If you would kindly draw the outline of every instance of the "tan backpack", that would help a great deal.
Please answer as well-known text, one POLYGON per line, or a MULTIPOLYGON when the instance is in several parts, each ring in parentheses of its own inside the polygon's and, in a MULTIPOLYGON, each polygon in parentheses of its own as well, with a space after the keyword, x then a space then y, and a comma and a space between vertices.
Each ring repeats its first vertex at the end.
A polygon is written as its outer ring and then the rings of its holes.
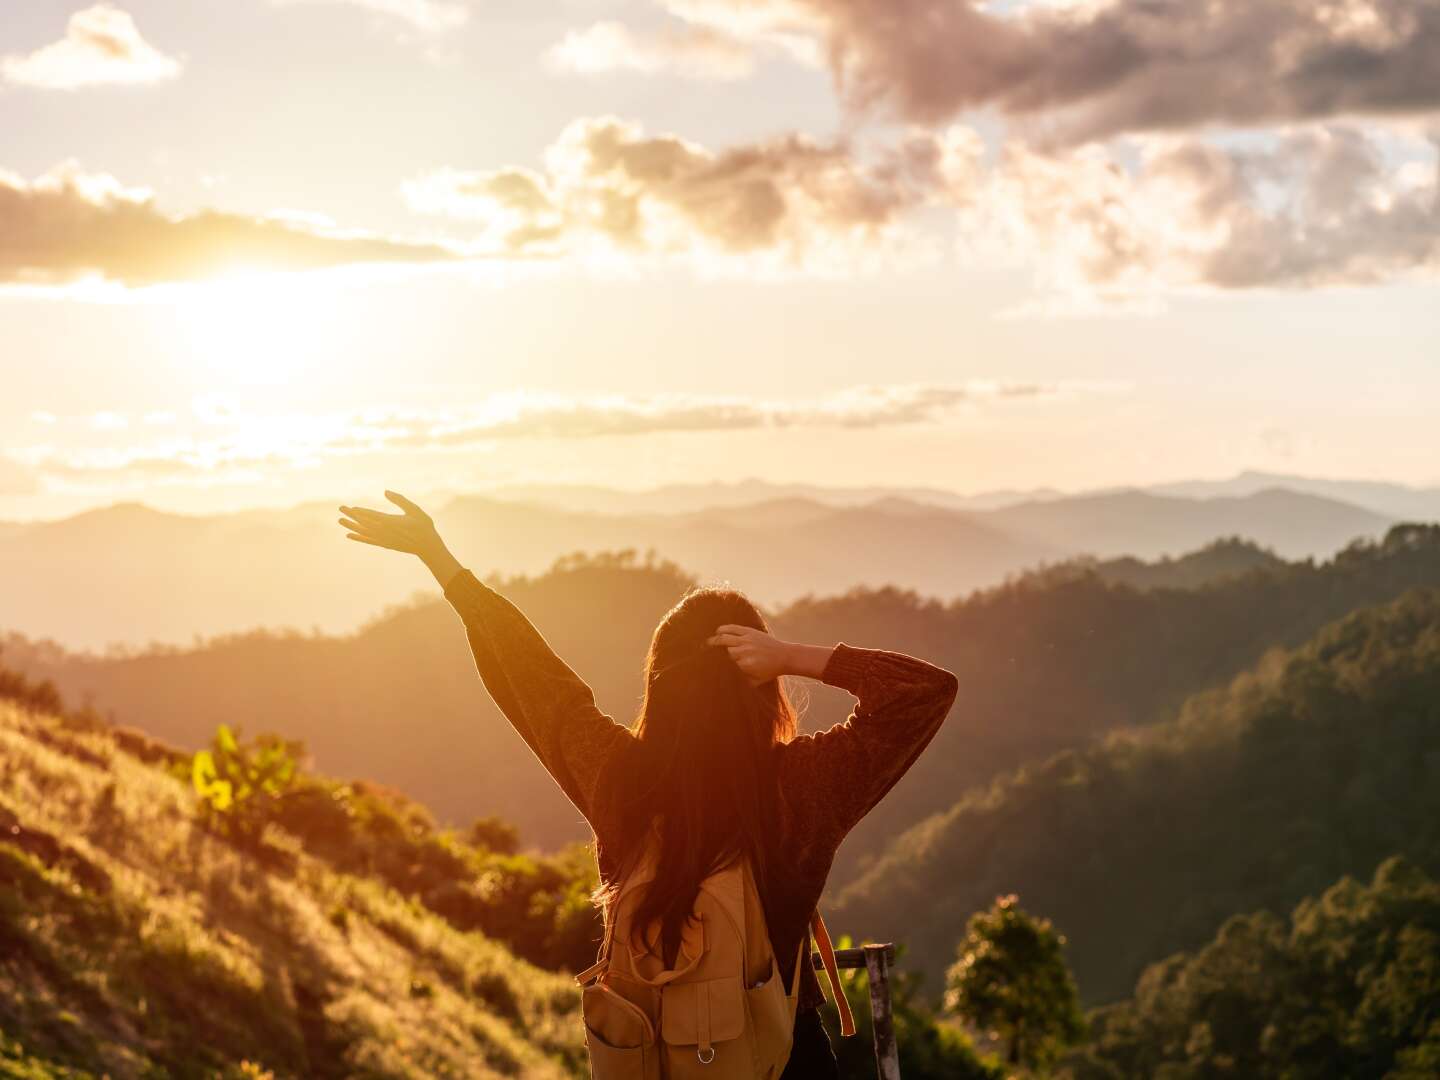
MULTIPOLYGON (((585 1038, 593 1080, 682 1080, 698 1076, 710 1080, 775 1080, 783 1071, 791 1051, 801 966, 808 958, 809 934, 802 940, 790 987, 783 986, 748 861, 742 858, 702 882, 673 968, 666 968, 658 950, 635 950, 630 931, 641 885, 653 878, 653 863, 647 857, 626 880, 606 912, 604 941, 599 962, 576 977, 581 986, 585 1038)), ((853 1018, 840 986, 829 935, 817 911, 811 922, 841 1017, 842 1035, 854 1034, 853 1018)))

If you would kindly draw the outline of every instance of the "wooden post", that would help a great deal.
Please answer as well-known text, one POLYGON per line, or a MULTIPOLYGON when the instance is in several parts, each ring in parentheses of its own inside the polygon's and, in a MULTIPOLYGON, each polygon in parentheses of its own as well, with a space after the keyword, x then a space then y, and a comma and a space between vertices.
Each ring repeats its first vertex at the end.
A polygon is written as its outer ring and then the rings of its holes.
POLYGON ((887 954, 889 947, 885 945, 867 944, 864 948, 869 983, 877 1074, 880 1080, 900 1080, 898 1052, 894 1031, 887 954))
MULTIPOLYGON (((868 976, 876 1063, 879 1080, 900 1080, 898 1049, 894 1034, 889 969, 895 960, 895 948, 893 944, 868 944, 861 948, 835 949, 836 968, 857 970, 864 967, 868 976)), ((822 968, 821 956, 812 953, 812 963, 817 970, 822 968)))

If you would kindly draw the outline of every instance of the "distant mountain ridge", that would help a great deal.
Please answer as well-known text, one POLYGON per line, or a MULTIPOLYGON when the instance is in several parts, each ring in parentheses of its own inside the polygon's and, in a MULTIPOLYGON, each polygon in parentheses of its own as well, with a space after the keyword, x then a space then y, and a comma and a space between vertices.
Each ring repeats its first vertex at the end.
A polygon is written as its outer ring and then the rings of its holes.
MULTIPOLYGON (((765 495, 747 504, 674 511, 602 512, 580 498, 574 508, 464 494, 430 508, 459 558, 478 572, 538 573, 569 552, 652 548, 703 579, 730 581, 764 605, 777 606, 805 596, 892 585, 944 598, 961 596, 1038 566, 1082 556, 1158 558, 1179 555, 1221 538, 1244 537, 1285 558, 1326 557, 1353 539, 1382 535, 1394 519, 1343 502, 1279 489, 1201 499, 1133 491, 1014 502, 988 509, 961 509, 924 501, 932 493, 835 488, 844 495, 875 494, 868 503, 833 502, 756 483, 735 486, 733 494, 765 495)), ((127 503, 0 531, 0 627, 58 640, 73 648, 100 648, 112 643, 178 642, 256 627, 315 627, 328 632, 350 631, 383 605, 401 601, 428 582, 412 564, 345 541, 335 523, 336 506, 316 502, 291 508, 194 517, 127 503)))

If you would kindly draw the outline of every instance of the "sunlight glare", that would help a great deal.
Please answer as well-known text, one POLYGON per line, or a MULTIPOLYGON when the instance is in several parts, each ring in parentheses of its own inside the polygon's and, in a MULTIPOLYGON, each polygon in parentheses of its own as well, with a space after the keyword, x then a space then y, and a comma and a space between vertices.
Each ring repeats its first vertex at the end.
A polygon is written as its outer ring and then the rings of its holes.
POLYGON ((268 385, 283 384, 313 372, 333 355, 344 307, 343 295, 336 283, 323 281, 317 274, 233 273, 187 287, 176 303, 176 318, 191 359, 225 381, 268 385))

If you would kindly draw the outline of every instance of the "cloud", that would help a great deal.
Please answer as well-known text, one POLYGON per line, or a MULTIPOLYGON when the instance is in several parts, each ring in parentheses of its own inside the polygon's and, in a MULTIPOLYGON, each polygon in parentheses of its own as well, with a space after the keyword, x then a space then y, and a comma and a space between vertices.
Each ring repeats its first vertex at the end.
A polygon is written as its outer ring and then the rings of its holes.
POLYGON ((427 33, 440 33, 458 28, 468 21, 469 11, 466 5, 456 0, 270 0, 274 6, 292 6, 300 4, 342 4, 360 8, 406 23, 414 29, 427 33))
POLYGON ((974 182, 982 150, 978 135, 960 127, 944 133, 912 133, 869 155, 843 141, 820 143, 798 133, 716 152, 672 134, 648 135, 634 123, 606 117, 575 120, 546 152, 542 171, 512 167, 480 173, 445 168, 405 182, 401 191, 412 210, 472 221, 481 228, 480 246, 506 255, 558 255, 596 248, 627 255, 699 253, 726 256, 763 255, 790 266, 815 266, 841 249, 851 254, 876 248, 894 237, 906 213, 940 203, 961 203, 974 182))
POLYGON ((962 409, 988 401, 1042 397, 1059 392, 1053 384, 977 382, 955 385, 908 384, 855 386, 814 400, 768 401, 750 398, 695 395, 612 396, 587 400, 551 395, 499 395, 469 416, 385 429, 381 439, 385 446, 444 447, 502 438, 584 438, 638 435, 678 431, 693 432, 797 427, 874 428, 949 419, 962 409))
POLYGON ((722 30, 705 26, 689 25, 647 33, 637 32, 615 21, 602 21, 581 30, 571 30, 545 53, 545 61, 552 70, 591 74, 625 71, 649 75, 667 73, 701 80, 730 81, 742 79, 753 73, 755 66, 754 49, 750 44, 722 30))
POLYGON ((860 385, 810 399, 778 400, 691 394, 617 395, 583 398, 518 391, 494 394, 468 408, 441 410, 379 408, 346 413, 266 415, 230 410, 217 425, 225 433, 202 439, 176 437, 136 447, 109 446, 62 451, 51 444, 19 452, 27 468, 68 481, 123 476, 204 480, 219 475, 308 466, 321 459, 381 452, 460 452, 498 440, 533 439, 585 440, 594 438, 791 428, 874 429, 913 424, 952 422, 977 409, 1006 402, 1024 402, 1072 394, 1113 391, 1115 387, 1079 382, 1039 383, 977 380, 958 384, 860 385))
MULTIPOLYGON (((911 121, 935 125, 967 109, 994 107, 1011 117, 1036 118, 1037 134, 1069 144, 1129 132, 1175 130, 1213 124, 1245 127, 1351 115, 1418 115, 1440 109, 1440 6, 1432 0, 1212 0, 1208 2, 1117 0, 1100 4, 1034 4, 1003 14, 968 0, 788 0, 821 26, 832 67, 848 101, 860 107, 883 106, 911 121)), ((727 0, 737 19, 753 16, 757 0, 727 0)), ((696 0, 661 0, 670 10, 683 10, 696 0)), ((707 12, 721 0, 704 0, 707 12)))
POLYGON ((142 38, 132 16, 108 3, 103 2, 70 15, 64 38, 26 55, 8 55, 0 59, 0 77, 11 83, 41 88, 70 90, 99 85, 150 84, 177 78, 181 71, 181 62, 160 52, 142 38))
POLYGON ((1352 127, 1311 125, 1247 147, 1224 147, 1194 137, 1170 136, 1141 139, 1138 164, 1127 166, 1114 151, 1094 145, 1052 156, 1015 144, 1009 146, 978 203, 1004 246, 1031 255, 1051 296, 1122 303, 1168 291, 1194 289, 1304 288, 1372 284, 1440 272, 1440 163, 1432 148, 1427 161, 1418 145, 1409 146, 1410 160, 1400 165, 1390 159, 1396 148, 1382 146, 1378 135, 1352 127))
POLYGON ((0 170, 0 284, 57 285, 95 277, 132 287, 204 279, 229 270, 306 270, 362 263, 428 262, 453 258, 453 253, 438 246, 304 227, 284 221, 209 210, 182 216, 162 214, 146 189, 126 189, 110 175, 84 173, 70 161, 30 182, 0 170))

